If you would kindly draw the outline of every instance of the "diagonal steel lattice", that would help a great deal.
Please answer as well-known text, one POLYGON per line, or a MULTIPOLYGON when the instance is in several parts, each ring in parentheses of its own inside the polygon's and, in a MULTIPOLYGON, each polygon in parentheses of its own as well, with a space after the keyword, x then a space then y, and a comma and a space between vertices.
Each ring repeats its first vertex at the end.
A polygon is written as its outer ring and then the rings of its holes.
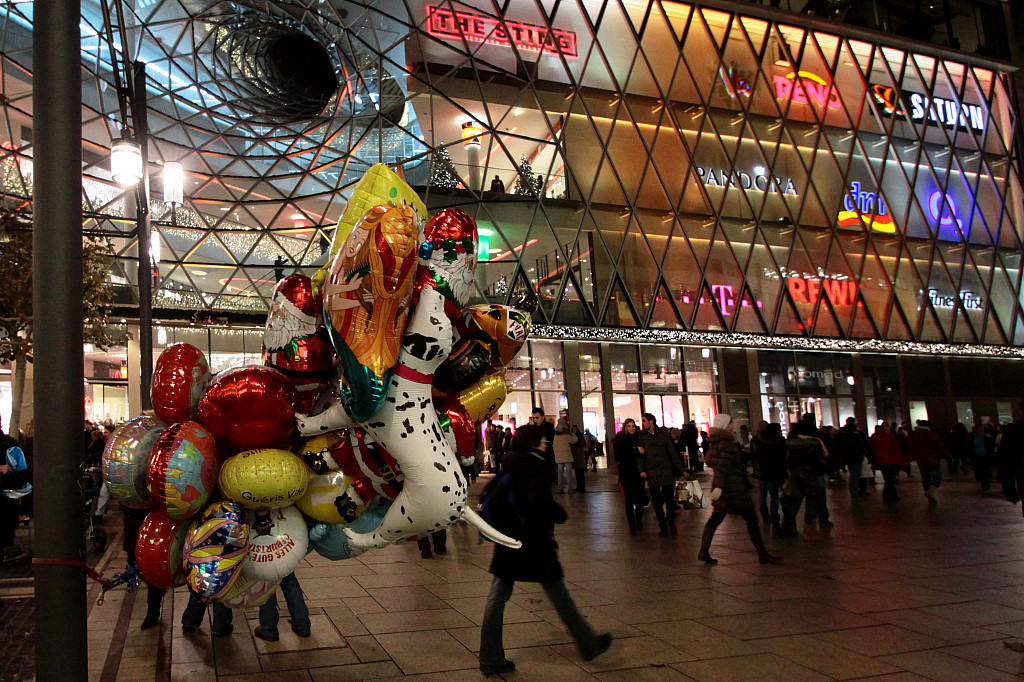
MULTIPOLYGON (((319 268, 351 188, 368 167, 381 161, 397 168, 432 208, 458 205, 479 220, 482 242, 474 302, 512 302, 527 289, 539 295, 538 323, 944 343, 1024 344, 1021 302, 1021 223, 1024 219, 1011 82, 998 63, 923 46, 907 49, 866 34, 755 6, 626 0, 603 2, 408 2, 149 0, 120 6, 85 0, 82 19, 83 139, 83 229, 107 237, 116 256, 111 273, 128 288, 136 249, 126 194, 109 180, 109 143, 120 134, 112 53, 147 62, 152 159, 186 165, 186 203, 173 212, 160 199, 159 174, 150 206, 162 247, 155 304, 160 308, 264 312, 278 272, 319 268), (460 124, 474 123, 480 168, 473 168, 460 124), (450 163, 456 182, 431 183, 441 163, 450 163), (494 175, 516 194, 487 192, 494 175), (923 117, 912 110, 912 96, 927 97, 923 117)), ((2 8, 3 190, 9 201, 31 197, 32 117, 31 3, 9 3, 2 8)))

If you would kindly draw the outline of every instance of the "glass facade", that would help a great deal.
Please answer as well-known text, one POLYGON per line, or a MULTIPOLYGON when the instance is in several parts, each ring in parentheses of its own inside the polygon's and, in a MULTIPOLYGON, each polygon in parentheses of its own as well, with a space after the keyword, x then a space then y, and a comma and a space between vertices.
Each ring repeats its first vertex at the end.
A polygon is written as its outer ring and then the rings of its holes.
MULTIPOLYGON (((473 303, 514 301, 526 290, 538 296, 537 334, 506 374, 514 389, 502 417, 522 424, 534 403, 551 415, 577 406, 561 339, 578 341, 582 420, 602 433, 647 410, 669 423, 693 420, 705 427, 721 409, 785 421, 806 410, 832 425, 852 414, 891 420, 927 396, 904 384, 897 357, 866 352, 856 360, 829 345, 834 340, 967 345, 1017 351, 1024 343, 1021 259, 1024 215, 1011 68, 1002 62, 748 4, 629 0, 511 3, 392 0, 175 3, 167 0, 124 6, 123 35, 109 32, 111 6, 86 0, 82 9, 83 151, 83 229, 109 241, 123 316, 132 317, 137 254, 131 198, 108 173, 110 142, 134 124, 118 96, 114 56, 146 61, 157 317, 232 315, 258 323, 280 275, 319 269, 351 190, 368 166, 383 161, 397 170, 432 209, 457 205, 477 218, 481 239, 473 303), (718 349, 730 333, 758 352, 746 390, 720 386, 718 349), (159 164, 179 160, 186 169, 184 204, 175 208, 161 201, 159 164), (682 346, 616 332, 626 331, 696 333, 682 346), (301 58, 302 69, 283 57, 282 44, 301 58), (779 338, 807 342, 782 351, 779 338)), ((32 2, 1 8, 0 192, 9 203, 32 199, 32 2)), ((249 346, 223 348, 206 340, 213 370, 250 361, 249 346)))
MULTIPOLYGON (((513 3, 499 16, 491 3, 365 2, 348 4, 291 2, 214 4, 194 17, 179 13, 166 1, 127 10, 128 56, 147 61, 152 160, 181 160, 187 172, 185 204, 174 211, 154 196, 152 210, 159 241, 157 307, 263 311, 278 272, 317 267, 353 184, 371 163, 392 163, 432 206, 458 205, 476 215, 483 237, 476 301, 507 301, 525 288, 541 295, 537 321, 553 324, 1014 345, 1024 342, 1020 295, 1022 200, 1009 74, 997 61, 922 46, 914 50, 808 27, 749 5, 695 6, 677 2, 513 3), (272 44, 301 41, 308 64, 326 64, 323 81, 276 60, 272 44), (507 191, 488 192, 495 177, 507 191), (475 134, 463 141, 465 122, 475 134)), ((109 45, 102 6, 86 2, 82 21, 85 94, 84 227, 108 236, 116 257, 114 276, 126 287, 134 280, 130 203, 106 172, 108 141, 119 136, 120 105, 110 72, 121 44, 109 45)), ((31 2, 6 7, 2 33, 4 192, 28 197, 31 187, 31 2)))

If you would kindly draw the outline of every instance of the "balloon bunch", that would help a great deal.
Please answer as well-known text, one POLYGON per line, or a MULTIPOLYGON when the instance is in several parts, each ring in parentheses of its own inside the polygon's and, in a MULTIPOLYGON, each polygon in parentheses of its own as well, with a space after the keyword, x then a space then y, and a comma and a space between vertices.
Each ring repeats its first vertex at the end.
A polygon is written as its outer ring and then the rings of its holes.
POLYGON ((152 384, 154 415, 130 419, 109 439, 102 462, 109 492, 127 506, 151 509, 140 530, 136 552, 140 573, 152 585, 169 588, 183 584, 202 599, 238 608, 262 604, 311 549, 335 561, 437 530, 463 517, 493 541, 515 547, 520 544, 492 528, 466 504, 467 486, 456 458, 473 452, 475 426, 496 411, 506 397, 505 368, 525 342, 530 328, 530 312, 504 305, 467 305, 476 267, 477 229, 472 217, 456 209, 443 209, 427 221, 425 207, 411 188, 385 166, 378 163, 358 183, 337 230, 329 265, 312 278, 294 274, 277 283, 263 338, 263 365, 232 368, 212 376, 204 353, 184 342, 167 347, 157 361, 152 384))

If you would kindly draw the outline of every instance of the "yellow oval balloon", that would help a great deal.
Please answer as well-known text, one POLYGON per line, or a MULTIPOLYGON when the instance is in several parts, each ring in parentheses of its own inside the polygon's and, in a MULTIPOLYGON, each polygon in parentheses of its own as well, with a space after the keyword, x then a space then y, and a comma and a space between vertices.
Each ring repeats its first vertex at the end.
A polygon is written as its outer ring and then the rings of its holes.
POLYGON ((377 495, 375 491, 363 489, 361 494, 356 480, 340 471, 331 471, 324 474, 310 477, 306 494, 296 502, 296 506, 307 516, 321 522, 333 524, 349 523, 355 519, 377 495))
POLYGON ((299 457, 288 451, 268 448, 245 451, 229 458, 223 463, 219 477, 219 486, 225 497, 247 508, 254 509, 264 509, 281 507, 295 502, 306 493, 309 475, 308 469, 299 457))
POLYGON ((504 382, 506 371, 503 367, 499 372, 485 377, 469 388, 459 393, 459 401, 463 406, 471 419, 477 422, 485 421, 501 407, 511 387, 504 382))

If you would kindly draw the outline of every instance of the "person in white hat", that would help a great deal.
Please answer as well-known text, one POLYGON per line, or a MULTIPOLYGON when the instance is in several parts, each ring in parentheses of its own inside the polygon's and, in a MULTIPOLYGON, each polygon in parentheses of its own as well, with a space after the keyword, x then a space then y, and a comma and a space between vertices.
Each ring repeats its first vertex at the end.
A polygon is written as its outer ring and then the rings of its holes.
POLYGON ((709 549, 716 529, 728 514, 738 514, 744 518, 750 538, 758 552, 761 564, 777 564, 782 558, 769 553, 762 537, 753 499, 750 493, 752 487, 747 478, 746 463, 733 429, 732 419, 730 415, 723 413, 715 417, 713 426, 709 432, 709 446, 706 456, 706 462, 714 471, 713 488, 714 510, 704 529, 698 559, 708 564, 718 564, 717 560, 711 557, 709 549), (714 494, 720 490, 718 497, 714 494))

